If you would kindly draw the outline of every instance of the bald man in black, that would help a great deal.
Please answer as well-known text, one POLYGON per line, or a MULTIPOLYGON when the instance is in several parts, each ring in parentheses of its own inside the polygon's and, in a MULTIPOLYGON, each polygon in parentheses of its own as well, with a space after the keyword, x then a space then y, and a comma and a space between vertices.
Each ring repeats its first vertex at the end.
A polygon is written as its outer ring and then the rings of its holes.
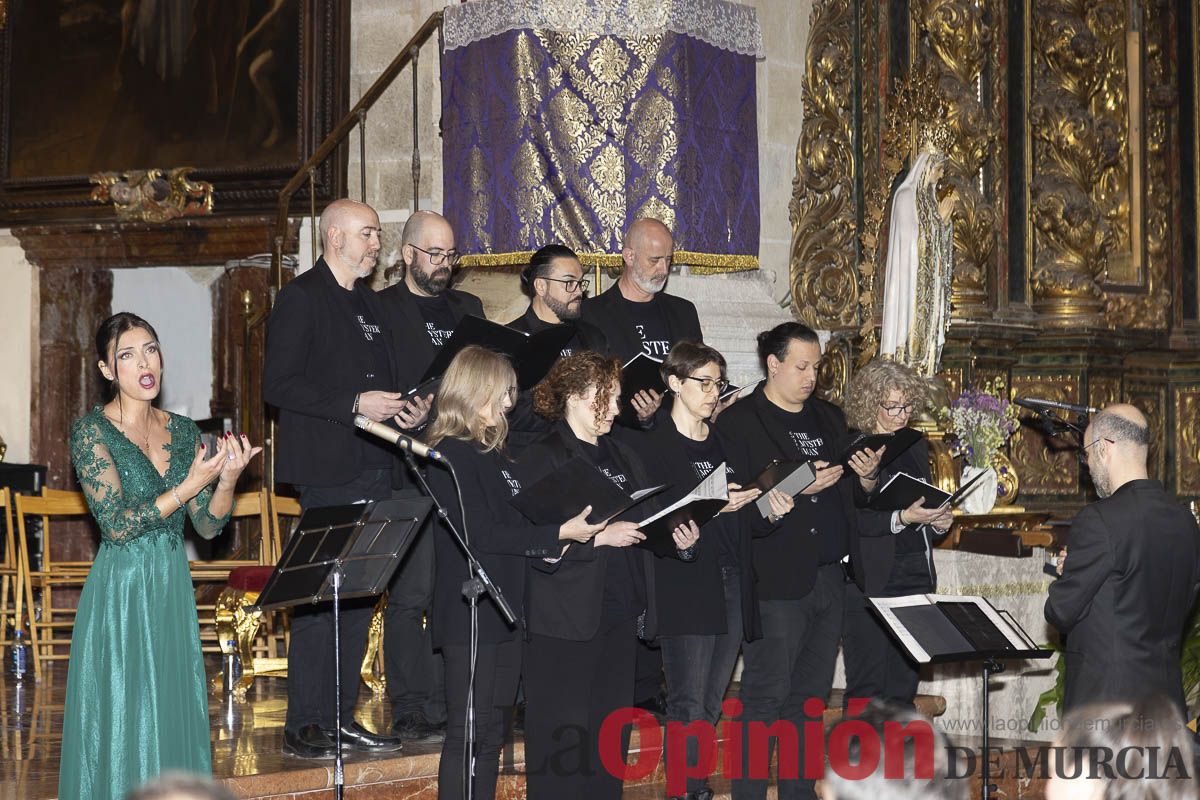
POLYGON ((1150 694, 1162 694, 1185 712, 1180 663, 1181 635, 1200 588, 1200 529, 1192 515, 1166 492, 1161 482, 1148 478, 1147 459, 1150 438, 1148 421, 1136 407, 1122 404, 1109 406, 1094 417, 1085 432, 1083 446, 1088 468, 1100 500, 1084 507, 1075 518, 1069 534, 1067 553, 1059 559, 1060 578, 1050 585, 1044 615, 1064 636, 1065 680, 1065 710, 1100 702, 1133 702, 1150 694))

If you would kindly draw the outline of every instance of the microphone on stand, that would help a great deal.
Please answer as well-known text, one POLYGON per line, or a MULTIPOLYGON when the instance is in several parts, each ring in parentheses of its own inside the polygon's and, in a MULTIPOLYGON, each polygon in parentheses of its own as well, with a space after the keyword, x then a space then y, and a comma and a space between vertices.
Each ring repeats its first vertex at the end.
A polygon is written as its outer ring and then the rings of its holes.
POLYGON ((356 427, 393 444, 402 449, 422 457, 437 461, 444 461, 442 454, 433 448, 388 426, 371 420, 363 415, 356 415, 353 422, 356 427))
POLYGON ((1020 406, 1042 413, 1048 409, 1065 410, 1083 416, 1099 413, 1099 409, 1093 407, 1056 401, 1033 398, 1023 398, 1017 397, 1013 402, 1020 406))

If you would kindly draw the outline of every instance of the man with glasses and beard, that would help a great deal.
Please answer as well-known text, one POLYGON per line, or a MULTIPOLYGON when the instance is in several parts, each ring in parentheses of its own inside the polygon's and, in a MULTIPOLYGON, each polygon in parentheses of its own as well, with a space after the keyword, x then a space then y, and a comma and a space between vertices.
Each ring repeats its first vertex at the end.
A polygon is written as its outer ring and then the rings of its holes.
MULTIPOLYGON (((454 268, 460 260, 452 228, 446 219, 435 212, 419 211, 409 217, 402 232, 401 253, 405 272, 401 280, 378 293, 387 332, 391 336, 398 363, 398 384, 403 392, 416 386, 463 316, 485 317, 481 301, 475 295, 449 288, 454 268)), ((445 706, 440 680, 442 672, 423 621, 433 599, 434 548, 431 516, 401 563, 390 584, 384 627, 387 688, 392 707, 394 733, 406 741, 425 742, 440 741, 445 732, 445 706)), ((401 494, 420 494, 414 477, 406 475, 407 483, 401 494)), ((426 417, 422 414, 417 425, 406 432, 416 436, 426 417)), ((419 398, 426 413, 433 396, 419 398)))
POLYGON ((1100 499, 1084 507, 1076 516, 1069 531, 1068 548, 1058 559, 1059 578, 1049 586, 1044 617, 1064 635, 1065 711, 1091 703, 1135 702, 1152 694, 1162 694, 1185 713, 1180 662, 1182 632, 1200 588, 1200 529, 1191 514, 1167 493, 1160 481, 1148 478, 1147 461, 1151 435, 1146 417, 1133 405, 1110 405, 1093 417, 1084 434, 1082 454, 1100 499))
MULTIPOLYGON (((522 289, 531 299, 530 305, 522 316, 508 323, 508 327, 530 334, 562 324, 571 324, 576 330, 575 336, 562 348, 561 357, 568 357, 576 352, 587 350, 607 355, 609 351, 607 338, 601 329, 580 319, 581 309, 590 281, 583 277, 583 267, 574 251, 562 244, 549 244, 537 250, 520 274, 522 289)), ((508 416, 509 424, 508 446, 513 453, 518 454, 541 435, 553 427, 552 423, 536 415, 532 407, 531 392, 523 391, 508 416)))

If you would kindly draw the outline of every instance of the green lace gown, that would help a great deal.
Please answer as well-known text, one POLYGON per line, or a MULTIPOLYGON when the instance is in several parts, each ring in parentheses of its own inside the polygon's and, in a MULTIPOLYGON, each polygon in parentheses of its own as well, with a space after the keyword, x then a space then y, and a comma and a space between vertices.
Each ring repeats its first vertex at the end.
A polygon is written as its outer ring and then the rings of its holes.
MULTIPOLYGON (((73 424, 70 445, 76 473, 101 532, 101 545, 81 593, 71 646, 64 717, 59 790, 62 800, 120 800, 133 788, 164 771, 179 770, 206 775, 211 773, 210 727, 196 607, 183 539, 184 513, 179 509, 164 520, 155 505, 156 497, 184 480, 199 443, 199 431, 190 419, 171 414, 168 424, 170 461, 165 475, 96 408, 73 424)), ((229 517, 215 518, 207 511, 212 489, 207 489, 187 504, 186 510, 197 532, 209 539, 221 531, 229 517)))

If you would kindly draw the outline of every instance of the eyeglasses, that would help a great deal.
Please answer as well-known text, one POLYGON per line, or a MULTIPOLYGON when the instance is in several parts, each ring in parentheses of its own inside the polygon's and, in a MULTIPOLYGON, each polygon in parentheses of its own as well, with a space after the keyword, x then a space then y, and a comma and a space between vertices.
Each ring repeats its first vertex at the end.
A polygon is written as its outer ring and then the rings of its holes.
POLYGON ((462 256, 457 250, 451 250, 445 251, 438 249, 430 250, 426 250, 415 245, 408 245, 425 254, 429 257, 430 264, 434 266, 443 266, 448 262, 451 267, 457 266, 460 263, 462 256))
POLYGON ((916 405, 910 403, 901 405, 897 404, 893 404, 887 405, 883 404, 879 404, 880 409, 890 416, 895 417, 911 413, 916 405))
POLYGON ((549 281, 563 283, 565 290, 569 293, 574 293, 577 289, 582 292, 586 292, 590 284, 590 279, 569 279, 544 277, 543 279, 549 281))
POLYGON ((729 385, 729 381, 724 379, 714 379, 710 377, 706 377, 684 376, 685 379, 695 381, 700 384, 701 389, 705 393, 711 392, 715 387, 719 393, 724 391, 729 385))
POLYGON ((1107 437, 1098 437, 1092 441, 1082 446, 1078 454, 1079 460, 1080 463, 1086 465, 1088 462, 1088 456, 1087 452, 1089 448, 1097 444, 1102 441, 1105 441, 1111 444, 1116 442, 1112 439, 1107 437))

